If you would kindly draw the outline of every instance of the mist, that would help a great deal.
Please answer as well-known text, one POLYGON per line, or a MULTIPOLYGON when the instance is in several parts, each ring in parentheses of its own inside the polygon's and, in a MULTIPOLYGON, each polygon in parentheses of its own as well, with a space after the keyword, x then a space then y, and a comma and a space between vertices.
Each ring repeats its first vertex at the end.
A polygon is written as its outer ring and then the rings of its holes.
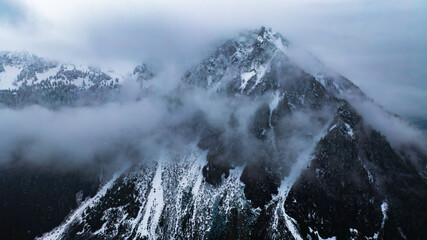
POLYGON ((215 146, 224 144, 228 152, 223 157, 227 164, 246 164, 271 158, 274 162, 278 162, 289 171, 289 167, 295 162, 300 153, 306 151, 308 146, 313 145, 314 137, 324 133, 325 128, 331 120, 334 110, 333 106, 327 106, 317 111, 305 110, 297 111, 280 121, 275 129, 268 134, 266 140, 259 140, 252 130, 260 109, 264 109, 274 94, 268 92, 255 98, 243 95, 237 96, 188 85, 180 78, 185 74, 177 70, 173 65, 156 74, 155 78, 144 81, 142 89, 134 79, 126 79, 116 101, 93 105, 52 109, 38 105, 27 106, 22 108, 0 108, 0 164, 7 164, 16 160, 38 165, 52 165, 63 170, 79 168, 89 165, 119 167, 131 163, 136 164, 156 159, 163 149, 178 153, 188 150, 190 144, 199 144, 206 134, 219 133, 221 137, 209 143, 215 146))
POLYGON ((419 129, 406 120, 401 118, 401 117, 388 111, 370 99, 365 99, 355 96, 349 96, 347 99, 355 108, 358 113, 362 116, 366 127, 372 128, 384 135, 390 143, 394 149, 398 151, 408 149, 414 146, 419 150, 427 154, 427 136, 419 129))
POLYGON ((156 65, 166 66, 172 63, 180 69, 185 69, 198 62, 207 55, 218 41, 228 38, 243 29, 254 29, 264 25, 270 27, 281 33, 293 43, 300 45, 315 55, 327 66, 350 79, 377 102, 391 111, 408 118, 426 118, 427 101, 426 68, 427 17, 423 14, 427 11, 427 2, 418 0, 409 2, 393 1, 370 1, 360 0, 342 1, 338 0, 316 1, 309 0, 299 1, 265 1, 261 2, 245 1, 206 1, 202 4, 196 1, 189 0, 177 2, 161 1, 135 1, 131 0, 118 2, 93 0, 61 2, 46 0, 36 2, 25 0, 14 1, 4 0, 0 2, 0 49, 9 50, 26 50, 49 58, 111 67, 118 71, 122 71, 142 62, 147 62, 156 65))
POLYGON ((93 163, 101 165, 122 165, 126 163, 137 163, 155 159, 161 150, 167 147, 171 151, 180 152, 190 144, 199 141, 201 133, 208 128, 223 129, 229 133, 229 122, 232 115, 238 125, 234 133, 244 134, 247 140, 250 122, 256 110, 264 99, 251 99, 244 96, 238 99, 220 95, 206 89, 194 88, 179 88, 181 72, 177 72, 173 66, 157 74, 155 78, 145 82, 142 89, 133 79, 127 79, 124 83, 117 101, 94 105, 73 107, 62 107, 58 109, 52 109, 38 105, 33 105, 20 108, 8 108, 4 107, 0 109, 0 165, 17 160, 39 165, 47 164, 66 169, 78 168, 93 163))
MULTIPOLYGON (((149 93, 141 93, 132 81, 125 81, 120 101, 92 107, 62 108, 56 112, 36 105, 18 110, 0 108, 0 151, 2 161, 8 161, 18 155, 27 161, 42 162, 65 160, 69 162, 85 162, 104 157, 109 152, 120 152, 112 159, 133 158, 141 159, 149 152, 155 153, 163 145, 168 144, 177 147, 197 139, 197 134, 188 134, 195 131, 188 124, 194 116, 201 112, 209 125, 221 128, 228 127, 230 116, 236 117, 239 124, 236 131, 248 138, 248 145, 252 146, 247 135, 250 119, 265 99, 232 99, 214 94, 206 90, 194 89, 177 93, 184 72, 205 58, 226 39, 233 37, 241 30, 258 28, 263 24, 279 32, 295 46, 305 51, 290 52, 292 58, 307 69, 316 70, 320 65, 328 67, 332 72, 346 76, 383 107, 406 118, 414 117, 427 118, 426 53, 427 34, 425 30, 427 5, 422 1, 403 3, 396 1, 310 1, 272 1, 262 2, 232 1, 209 1, 202 4, 189 0, 177 3, 162 1, 144 1, 108 2, 98 0, 61 2, 47 0, 34 2, 25 0, 13 1, 0 1, 0 50, 25 50, 52 59, 86 64, 109 68, 122 73, 129 73, 135 65, 145 62, 159 70, 156 78, 146 83, 145 88, 149 93), (126 157, 126 152, 136 153, 126 157), (134 101, 142 94, 142 99, 134 101)), ((419 139, 419 132, 397 118, 390 119, 381 113, 377 106, 358 101, 355 106, 370 125, 379 130, 396 146, 419 139)), ((295 133, 296 145, 308 131, 295 133)), ((317 134, 321 124, 315 124, 311 134, 317 134)), ((290 125, 303 121, 299 120, 288 120, 290 125)), ((308 119, 313 117, 302 115, 308 119)))

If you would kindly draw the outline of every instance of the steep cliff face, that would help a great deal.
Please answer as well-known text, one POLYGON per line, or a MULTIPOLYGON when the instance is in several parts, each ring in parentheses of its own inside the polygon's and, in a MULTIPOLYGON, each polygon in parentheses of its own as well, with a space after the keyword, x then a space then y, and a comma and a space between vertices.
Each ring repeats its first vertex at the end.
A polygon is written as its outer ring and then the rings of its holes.
MULTIPOLYGON (((42 235, 39 239, 425 239, 427 235, 424 225, 427 219, 423 206, 427 203, 427 183, 419 164, 405 154, 406 149, 394 149, 385 137, 366 121, 364 116, 356 111, 348 100, 350 95, 370 102, 360 89, 344 77, 319 67, 314 72, 304 68, 292 59, 291 44, 279 34, 265 28, 259 30, 245 32, 235 38, 227 41, 211 55, 186 73, 170 107, 179 112, 184 108, 179 98, 185 99, 182 89, 197 89, 208 97, 214 96, 218 99, 226 99, 231 110, 225 113, 220 123, 211 121, 208 116, 209 108, 198 112, 188 118, 187 127, 177 126, 169 133, 191 132, 187 138, 190 143, 176 148, 165 145, 148 159, 138 159, 118 172, 94 194, 76 207, 61 225, 42 235), (254 108, 252 113, 239 117, 239 109, 254 108)), ((136 68, 133 74, 136 81, 144 81, 154 76, 145 65, 136 68)), ((410 150, 419 154, 417 160, 425 157, 422 149, 410 150)))

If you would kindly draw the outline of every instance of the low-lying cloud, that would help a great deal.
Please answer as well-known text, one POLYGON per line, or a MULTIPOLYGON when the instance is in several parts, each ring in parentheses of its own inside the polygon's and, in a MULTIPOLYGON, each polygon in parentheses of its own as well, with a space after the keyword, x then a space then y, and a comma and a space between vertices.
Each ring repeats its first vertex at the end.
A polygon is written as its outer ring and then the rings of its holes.
POLYGON ((41 161, 65 158, 70 161, 88 161, 93 159, 97 154, 124 143, 123 140, 130 141, 134 138, 145 136, 155 137, 155 131, 161 127, 167 127, 160 125, 167 113, 163 103, 155 99, 145 99, 143 101, 125 104, 112 103, 99 107, 65 108, 58 111, 51 110, 38 106, 33 106, 19 110, 5 109, 0 110, 1 119, 0 138, 1 160, 8 159, 16 151, 21 151, 24 159, 32 161, 41 161))
POLYGON ((153 79, 144 82, 144 89, 139 89, 138 85, 130 79, 124 84, 118 101, 99 105, 80 107, 64 107, 54 110, 37 105, 17 109, 5 108, 0 108, 0 163, 6 163, 16 160, 30 162, 38 164, 54 164, 58 166, 64 165, 67 169, 71 165, 80 166, 87 163, 100 162, 106 164, 117 161, 142 161, 154 157, 164 147, 178 151, 199 139, 201 131, 209 126, 213 128, 226 128, 232 114, 239 125, 235 131, 245 134, 255 111, 261 101, 242 97, 238 99, 232 99, 226 96, 216 94, 205 89, 193 88, 178 88, 176 76, 183 74, 176 72, 172 66, 170 70, 160 73, 153 79))
POLYGON ((387 137, 387 139, 395 149, 404 149, 413 146, 415 146, 426 153, 425 149, 427 149, 427 140, 423 132, 418 129, 402 118, 384 109, 384 108, 368 99, 362 99, 358 97, 350 97, 349 100, 356 110, 363 118, 366 125, 371 127, 387 137))

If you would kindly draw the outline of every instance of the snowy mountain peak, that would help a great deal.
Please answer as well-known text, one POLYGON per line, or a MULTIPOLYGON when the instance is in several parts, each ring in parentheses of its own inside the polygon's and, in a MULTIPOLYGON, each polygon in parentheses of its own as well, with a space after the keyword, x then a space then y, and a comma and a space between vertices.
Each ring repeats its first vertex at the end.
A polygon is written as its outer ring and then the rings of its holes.
POLYGON ((265 28, 264 26, 259 30, 257 40, 260 44, 261 43, 267 42, 271 44, 279 50, 283 51, 288 44, 289 44, 287 40, 279 33, 274 31, 270 28, 265 28))
POLYGON ((257 92, 261 93, 270 90, 274 90, 279 84, 273 75, 276 68, 280 65, 288 64, 288 59, 285 54, 289 42, 279 34, 269 29, 263 27, 259 30, 241 32, 236 38, 225 41, 215 52, 192 70, 185 75, 185 82, 205 88, 210 88, 216 91, 222 91, 230 93, 253 94, 257 92))
POLYGON ((330 95, 341 98, 349 94, 366 97, 360 89, 346 78, 326 68, 313 56, 309 54, 316 66, 315 71, 313 71, 301 62, 301 58, 307 59, 307 56, 299 56, 296 52, 294 48, 281 34, 274 31, 270 28, 261 27, 260 29, 249 31, 243 31, 236 37, 226 41, 211 55, 188 72, 184 78, 184 82, 216 92, 222 92, 234 95, 261 95, 268 91, 276 92, 278 89, 282 96, 284 92, 295 92, 294 97, 299 98, 299 102, 303 104, 305 95, 301 96, 305 88, 309 86, 316 89, 317 93, 324 91, 330 95))

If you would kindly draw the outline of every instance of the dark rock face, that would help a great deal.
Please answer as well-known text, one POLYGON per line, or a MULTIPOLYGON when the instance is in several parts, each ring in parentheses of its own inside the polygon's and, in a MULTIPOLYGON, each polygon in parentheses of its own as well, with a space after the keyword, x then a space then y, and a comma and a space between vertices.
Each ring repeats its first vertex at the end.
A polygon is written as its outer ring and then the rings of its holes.
POLYGON ((215 186, 220 184, 221 182, 222 184, 222 177, 226 178, 229 176, 229 172, 231 167, 223 164, 212 162, 212 158, 211 160, 208 164, 203 167, 203 175, 205 178, 206 182, 207 182, 215 186))
POLYGON ((372 236, 380 227, 382 217, 379 200, 375 198, 375 190, 369 181, 369 177, 358 155, 359 151, 357 142, 359 135, 350 136, 349 131, 362 131, 359 118, 346 103, 338 109, 335 120, 332 124, 330 132, 320 141, 309 168, 304 172, 292 188, 285 203, 288 214, 300 223, 300 230, 303 236, 310 235, 309 227, 318 232, 321 237, 325 238, 335 236, 343 239, 350 237, 349 228, 357 229, 364 236, 372 236))
POLYGON ((262 141, 265 141, 267 137, 267 131, 271 128, 270 115, 270 111, 271 111, 267 103, 265 103, 259 107, 255 113, 254 118, 250 127, 250 130, 254 136, 258 139, 262 141))
POLYGON ((278 193, 277 189, 280 185, 281 178, 279 172, 278 174, 276 166, 268 166, 272 163, 259 162, 247 165, 239 179, 245 184, 244 192, 247 199, 251 200, 254 207, 263 207, 272 200, 272 196, 278 193))
POLYGON ((203 167, 203 175, 206 181, 214 186, 219 185, 222 181, 223 177, 226 178, 229 176, 229 171, 237 161, 234 159, 230 161, 230 154, 236 153, 237 156, 238 152, 230 152, 233 144, 227 139, 223 135, 223 131, 218 129, 211 128, 207 128, 203 133, 201 139, 198 144, 201 149, 208 150, 207 159, 208 163, 203 167))
POLYGON ((384 189, 387 200, 389 198, 391 214, 387 219, 385 228, 391 229, 384 234, 391 239, 398 239, 403 236, 409 239, 423 239, 427 238, 427 231, 424 226, 427 218, 427 214, 423 206, 427 205, 427 186, 426 179, 420 176, 412 162, 401 158, 391 147, 385 138, 376 132, 371 132, 370 139, 364 146, 367 150, 366 156, 369 163, 376 165, 377 178, 381 189, 384 189))
POLYGON ((409 239, 423 239, 426 233, 420 225, 420 219, 426 219, 425 211, 417 210, 419 204, 426 203, 427 198, 425 181, 421 178, 410 163, 403 160, 396 154, 382 135, 374 130, 367 130, 363 128, 363 124, 361 119, 347 103, 338 109, 335 120, 331 125, 331 131, 319 142, 310 165, 301 175, 290 191, 285 203, 285 207, 289 215, 298 221, 300 232, 303 236, 313 236, 314 230, 323 238, 335 236, 339 239, 347 239, 351 237, 372 237, 376 235, 384 239, 400 239, 405 236, 409 239), (418 203, 410 208, 415 211, 410 215, 405 213, 403 209, 409 209, 409 202, 418 203), (400 235, 399 231, 407 232, 412 236, 400 235), (416 189, 416 195, 411 189, 416 189), (401 198, 405 195, 406 199, 401 198), (399 212, 398 216, 394 213, 399 212))

